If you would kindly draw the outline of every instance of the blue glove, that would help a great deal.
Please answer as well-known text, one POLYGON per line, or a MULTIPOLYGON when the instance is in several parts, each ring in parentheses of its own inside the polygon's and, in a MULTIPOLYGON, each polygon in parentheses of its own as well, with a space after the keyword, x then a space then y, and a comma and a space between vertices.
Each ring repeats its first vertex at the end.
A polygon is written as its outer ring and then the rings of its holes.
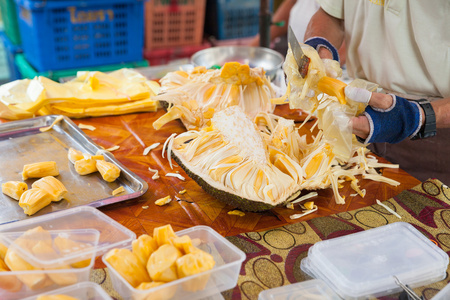
POLYGON ((369 119, 370 131, 365 143, 383 142, 394 143, 398 143, 407 138, 415 136, 420 129, 421 125, 421 117, 419 105, 415 102, 407 100, 404 98, 393 95, 393 103, 391 107, 385 110, 374 108, 367 106, 364 114, 369 119))
MULTIPOLYGON (((393 99, 392 105, 388 109, 383 109, 367 106, 364 113, 369 122, 370 130, 368 137, 364 140, 358 137, 359 141, 365 143, 384 142, 393 143, 397 143, 409 137, 411 138, 417 134, 421 127, 422 122, 419 104, 394 95, 391 95, 393 99)), ((368 104, 371 98, 372 93, 364 89, 347 86, 345 91, 347 98, 360 103, 368 104)))

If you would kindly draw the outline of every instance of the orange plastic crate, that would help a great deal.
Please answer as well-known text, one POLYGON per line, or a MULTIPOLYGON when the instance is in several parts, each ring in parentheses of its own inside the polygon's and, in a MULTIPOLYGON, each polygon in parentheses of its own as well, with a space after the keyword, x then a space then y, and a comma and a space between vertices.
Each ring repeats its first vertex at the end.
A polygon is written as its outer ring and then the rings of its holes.
POLYGON ((198 45, 202 43, 204 22, 205 18, 206 0, 152 0, 145 3, 145 49, 148 50, 178 46, 194 45, 198 45))

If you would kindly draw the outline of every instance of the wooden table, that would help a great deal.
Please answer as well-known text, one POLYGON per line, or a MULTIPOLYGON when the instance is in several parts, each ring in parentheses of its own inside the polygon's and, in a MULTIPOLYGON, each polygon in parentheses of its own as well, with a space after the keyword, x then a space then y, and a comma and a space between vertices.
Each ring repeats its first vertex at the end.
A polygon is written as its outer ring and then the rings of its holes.
MULTIPOLYGON (((176 231, 197 225, 208 225, 224 236, 230 236, 252 231, 261 231, 313 218, 351 210, 376 203, 376 199, 383 201, 398 194, 405 189, 411 188, 421 182, 400 169, 382 169, 384 175, 402 183, 396 187, 383 183, 367 180, 360 180, 360 187, 367 190, 365 198, 349 196, 355 193, 347 182, 340 191, 347 201, 344 205, 336 205, 332 190, 328 189, 318 191, 319 196, 314 199, 319 208, 317 212, 296 220, 292 220, 288 217, 295 213, 299 213, 300 208, 296 207, 296 211, 282 207, 261 213, 253 213, 247 212, 244 217, 233 216, 227 214, 233 207, 224 204, 205 192, 178 167, 171 170, 166 158, 162 158, 162 146, 165 140, 173 133, 181 133, 185 131, 180 121, 173 121, 166 125, 159 131, 153 130, 152 123, 165 112, 161 110, 155 113, 142 113, 118 116, 78 119, 73 122, 92 125, 97 128, 93 131, 84 130, 96 143, 106 148, 117 145, 121 147, 113 153, 118 160, 148 183, 150 189, 142 196, 132 200, 115 204, 100 208, 103 212, 132 230, 138 235, 145 233, 152 234, 153 228, 170 223, 176 231), (155 200, 169 195, 174 199, 170 204, 160 207, 154 204, 155 200), (165 173, 178 171, 186 178, 185 182, 173 177, 164 177, 165 173), (145 157, 143 154, 144 149, 155 142, 162 144, 145 157), (148 167, 160 170, 161 178, 154 181, 148 167), (185 194, 181 195, 177 192, 187 189, 185 194)), ((277 108, 276 113, 287 117, 301 120, 298 111, 290 111, 286 105, 277 108)), ((379 162, 387 162, 381 157, 379 162)))

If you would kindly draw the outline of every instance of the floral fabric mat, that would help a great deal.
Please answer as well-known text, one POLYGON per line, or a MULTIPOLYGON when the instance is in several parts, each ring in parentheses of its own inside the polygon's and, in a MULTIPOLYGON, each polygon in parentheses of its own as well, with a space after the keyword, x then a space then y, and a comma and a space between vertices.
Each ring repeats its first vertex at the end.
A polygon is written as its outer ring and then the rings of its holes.
MULTIPOLYGON (((399 221, 410 223, 427 237, 433 241, 447 253, 450 254, 450 189, 437 179, 430 179, 417 186, 383 202, 387 206, 401 216, 401 219, 378 204, 351 211, 325 217, 320 217, 290 225, 262 232, 252 232, 226 238, 232 243, 246 253, 246 259, 243 263, 237 285, 234 289, 221 293, 225 299, 257 299, 260 292, 264 290, 307 280, 312 279, 300 269, 300 261, 307 256, 308 249, 315 243, 324 240, 378 227, 399 221)), ((121 299, 119 295, 114 291, 105 269, 99 269, 92 273, 91 280, 100 284, 114 299, 121 299)), ((423 295, 425 299, 430 299, 449 282, 448 276, 450 268, 448 268, 446 279, 414 290, 419 296, 423 295)), ((382 297, 383 300, 398 299, 398 295, 382 297)))

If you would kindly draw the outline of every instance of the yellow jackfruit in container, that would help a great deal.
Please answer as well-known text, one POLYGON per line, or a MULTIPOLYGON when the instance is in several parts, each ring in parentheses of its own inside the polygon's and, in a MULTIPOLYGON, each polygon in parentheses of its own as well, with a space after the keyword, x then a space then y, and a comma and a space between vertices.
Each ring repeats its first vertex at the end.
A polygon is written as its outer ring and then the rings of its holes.
MULTIPOLYGON (((89 281, 90 273, 95 261, 95 257, 105 254, 109 250, 123 245, 127 245, 136 238, 135 234, 96 209, 88 206, 81 206, 17 222, 0 225, 0 295, 0 299, 21 300, 38 295, 43 299, 53 290, 67 287, 89 281)), ((66 294, 81 300, 90 298, 79 298, 80 294, 66 294)), ((65 291, 61 293, 52 295, 66 295, 65 291)))
MULTIPOLYGON (((142 300, 149 300, 202 299, 232 288, 236 286, 242 262, 245 258, 245 254, 208 226, 196 226, 175 233, 170 225, 155 228, 151 242, 146 236, 147 243, 141 241, 128 245, 126 249, 132 249, 137 254, 137 245, 158 245, 158 249, 152 252, 147 263, 147 270, 151 279, 150 281, 143 281, 136 287, 120 275, 121 271, 114 268, 108 261, 108 253, 102 257, 108 269, 114 289, 125 299, 142 300), (172 281, 164 282, 173 279, 172 281)), ((146 248, 147 253, 152 251, 146 248)))

